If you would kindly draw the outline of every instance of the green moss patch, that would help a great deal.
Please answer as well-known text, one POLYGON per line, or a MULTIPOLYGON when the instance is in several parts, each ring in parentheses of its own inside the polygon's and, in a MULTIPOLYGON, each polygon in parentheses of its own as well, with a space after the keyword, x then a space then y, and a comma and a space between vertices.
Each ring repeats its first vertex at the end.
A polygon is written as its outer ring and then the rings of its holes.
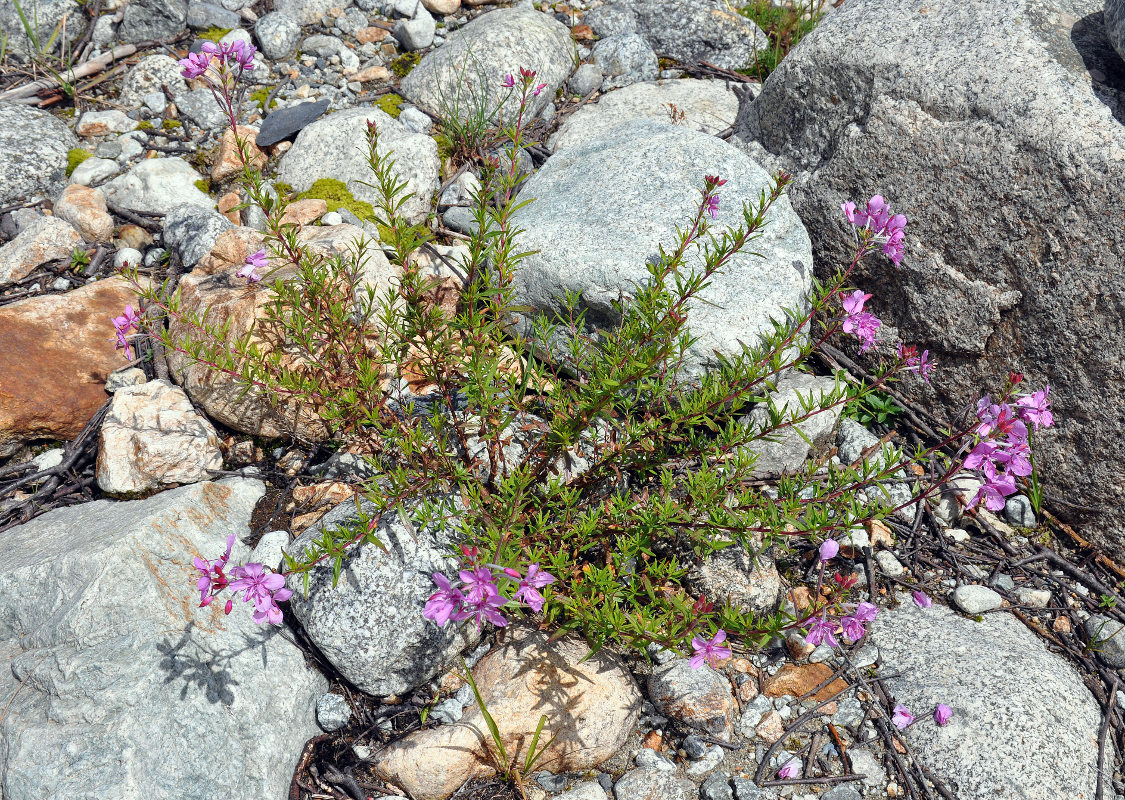
POLYGON ((421 51, 412 51, 403 54, 394 59, 389 66, 390 69, 397 77, 402 78, 406 77, 420 61, 422 57, 421 51))
POLYGON ((394 93, 390 93, 381 97, 374 105, 385 113, 393 118, 398 118, 401 112, 399 106, 404 102, 404 98, 394 93))
POLYGON ((182 128, 182 124, 179 120, 167 119, 162 120, 162 128, 165 130, 170 130, 182 128))
MULTIPOLYGON (((267 110, 266 103, 269 98, 270 93, 270 89, 262 87, 249 94, 249 98, 258 105, 260 111, 264 114, 267 110)), ((268 108, 271 109, 277 107, 277 99, 270 100, 268 108)))
POLYGON ((337 211, 343 207, 362 220, 368 220, 374 217, 374 211, 371 204, 356 199, 343 182, 335 179, 327 178, 322 178, 315 181, 309 189, 295 196, 294 199, 322 199, 326 201, 328 206, 328 211, 337 211))
POLYGON ((213 27, 197 34, 198 38, 218 44, 224 35, 230 32, 231 29, 226 29, 213 27))
POLYGON ((210 190, 209 182, 203 179, 200 179, 194 182, 194 184, 200 191, 206 194, 209 194, 210 190))
POLYGON ((149 120, 143 120, 138 123, 136 130, 152 130, 154 127, 153 123, 149 120))
POLYGON ((67 158, 66 176, 70 177, 76 168, 84 161, 93 156, 92 153, 82 148, 73 148, 68 151, 67 158))

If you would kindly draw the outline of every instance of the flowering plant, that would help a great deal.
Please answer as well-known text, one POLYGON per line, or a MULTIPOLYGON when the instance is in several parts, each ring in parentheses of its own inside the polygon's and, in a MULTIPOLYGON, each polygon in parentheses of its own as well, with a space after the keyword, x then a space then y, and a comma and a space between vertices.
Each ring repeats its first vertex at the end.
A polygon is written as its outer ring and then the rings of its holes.
POLYGON ((239 267, 246 291, 270 293, 260 325, 280 333, 286 357, 261 349, 249 334, 232 342, 202 314, 189 314, 159 289, 142 290, 143 299, 191 332, 183 337, 125 314, 118 333, 139 324, 167 348, 233 377, 271 403, 316 409, 331 443, 365 450, 375 476, 364 487, 375 512, 360 526, 324 531, 300 559, 287 554, 284 573, 272 574, 255 563, 229 568, 227 558, 196 562, 203 606, 223 591, 241 592, 261 622, 278 622, 290 586, 327 561, 339 572, 348 547, 376 545, 380 518, 397 514, 459 542, 457 577, 439 572, 423 614, 436 624, 506 625, 508 613, 536 613, 548 624, 582 633, 596 648, 611 642, 642 649, 653 643, 691 653, 692 666, 716 665, 738 646, 756 646, 787 630, 805 630, 809 643, 833 646, 861 639, 877 608, 847 600, 852 581, 838 574, 826 583, 827 564, 840 552, 836 536, 930 498, 963 469, 978 469, 987 480, 980 497, 991 508, 1025 475, 1022 429, 1052 424, 1046 391, 1013 400, 1014 380, 994 403, 987 397, 974 422, 909 455, 889 448, 851 465, 818 458, 767 488, 755 477, 756 444, 907 377, 930 381, 934 366, 926 353, 902 344, 871 379, 848 392, 845 385, 781 410, 768 398, 782 373, 803 368, 811 353, 834 336, 855 336, 865 351, 879 352, 881 321, 864 306, 872 296, 847 284, 863 258, 903 259, 907 220, 879 196, 841 209, 856 238, 853 259, 761 338, 701 377, 685 378, 678 368, 692 343, 687 310, 716 274, 758 238, 791 178, 782 173, 740 210, 721 205, 722 177, 705 175, 694 209, 669 246, 648 263, 648 280, 617 304, 619 325, 592 335, 573 295, 561 299, 561 313, 538 319, 527 337, 510 326, 518 312, 512 280, 522 258, 513 214, 528 200, 518 199, 528 103, 544 88, 530 69, 503 79, 520 104, 502 133, 510 144, 498 154, 477 153, 475 165, 481 176, 455 309, 435 302, 436 280, 422 276, 417 259, 432 234, 402 216, 408 195, 373 125, 368 128, 368 157, 379 196, 376 218, 383 250, 400 272, 397 284, 382 294, 362 287, 363 244, 354 257, 323 258, 303 245, 295 228, 279 223, 285 200, 269 194, 237 131, 237 78, 252 65, 252 49, 220 47, 184 61, 185 73, 208 80, 236 135, 247 194, 266 213, 268 245, 239 267), (816 599, 803 613, 760 616, 695 595, 688 579, 691 570, 726 547, 800 549, 810 540, 820 547, 816 599), (913 460, 945 464, 932 483, 913 497, 893 500, 879 490, 913 460), (748 424, 748 411, 765 406, 766 424, 748 424), (564 341, 569 344, 546 357, 537 343, 564 341))

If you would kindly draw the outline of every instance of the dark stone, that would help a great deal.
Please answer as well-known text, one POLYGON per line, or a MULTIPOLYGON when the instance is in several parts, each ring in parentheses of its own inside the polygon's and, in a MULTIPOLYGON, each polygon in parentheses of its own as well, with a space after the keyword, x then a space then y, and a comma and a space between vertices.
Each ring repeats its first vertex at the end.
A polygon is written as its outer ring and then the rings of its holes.
POLYGON ((567 778, 563 775, 557 775, 549 773, 543 773, 536 777, 537 783, 546 791, 552 793, 556 793, 564 791, 567 786, 567 778))
POLYGON ((326 99, 313 102, 308 102, 295 106, 277 110, 266 117, 262 124, 261 129, 256 139, 256 143, 258 147, 270 146, 295 135, 322 115, 329 107, 330 101, 326 99))

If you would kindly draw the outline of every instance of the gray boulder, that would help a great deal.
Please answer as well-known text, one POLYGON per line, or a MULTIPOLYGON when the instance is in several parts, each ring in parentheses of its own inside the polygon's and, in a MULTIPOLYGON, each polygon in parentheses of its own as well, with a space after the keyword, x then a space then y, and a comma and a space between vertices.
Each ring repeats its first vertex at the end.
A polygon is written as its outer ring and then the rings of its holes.
POLYGON ((143 160, 135 165, 125 174, 114 179, 102 187, 107 200, 133 211, 162 214, 166 214, 185 204, 210 210, 215 206, 211 198, 194 184, 203 179, 186 161, 176 157, 143 160))
POLYGON ((380 133, 380 153, 393 152, 397 177, 406 181, 413 196, 404 206, 404 215, 414 223, 424 218, 429 209, 431 198, 441 184, 438 175, 441 163, 436 144, 432 138, 412 131, 380 110, 359 108, 338 112, 305 127, 280 162, 277 178, 304 192, 319 178, 331 178, 344 182, 356 198, 374 204, 379 198, 377 190, 367 184, 374 183, 375 179, 367 163, 367 149, 364 143, 368 121, 374 122, 380 133))
POLYGON ((1104 22, 1107 36, 1110 43, 1120 56, 1125 60, 1125 3, 1120 0, 1106 0, 1104 10, 1104 22))
POLYGON ((178 254, 185 268, 190 270, 204 257, 209 254, 220 234, 233 226, 229 220, 217 211, 190 204, 184 204, 173 208, 165 217, 163 223, 163 243, 178 254))
POLYGON ((790 199, 814 237, 816 262, 825 273, 849 262, 852 238, 839 212, 841 203, 880 193, 909 219, 902 269, 880 256, 873 258, 859 281, 876 295, 868 305, 908 341, 931 349, 941 367, 931 389, 910 381, 922 404, 953 416, 1015 369, 1036 389, 1049 382, 1058 426, 1035 437, 1036 461, 1047 481, 1047 506, 1080 523, 1105 549, 1125 557, 1125 482, 1125 421, 1117 411, 1125 400, 1117 309, 1125 305, 1125 130, 1121 88, 1125 86, 1125 67, 1106 37, 1101 0, 937 0, 921 15, 914 0, 870 0, 845 4, 828 16, 768 78, 758 99, 744 103, 735 132, 762 163, 799 172, 790 199))
MULTIPOLYGON (((403 515, 393 514, 380 520, 374 532, 387 551, 371 545, 353 546, 346 555, 337 585, 332 587, 332 561, 323 562, 311 571, 307 597, 300 577, 290 579, 291 609, 313 642, 346 678, 362 690, 379 697, 404 693, 434 677, 451 660, 478 641, 480 636, 473 624, 448 623, 443 629, 423 617, 424 604, 436 588, 431 576, 435 571, 454 576, 456 562, 448 557, 451 541, 448 534, 426 527, 404 524, 403 515)), ((298 559, 324 530, 357 523, 356 503, 344 502, 291 543, 285 550, 298 559)), ((373 513, 369 503, 365 513, 373 513)))
POLYGON ((139 107, 144 101, 146 95, 168 88, 175 95, 185 94, 188 90, 186 82, 182 76, 182 69, 174 59, 166 55, 152 55, 142 59, 127 72, 122 82, 120 94, 120 103, 126 107, 139 107))
POLYGON ((501 115, 511 122, 518 110, 518 96, 502 88, 501 84, 507 74, 518 76, 520 68, 536 70, 536 82, 547 84, 540 95, 530 99, 527 115, 530 119, 542 110, 569 75, 573 66, 574 47, 568 28, 550 16, 526 7, 490 11, 450 34, 444 44, 425 56, 401 83, 402 93, 414 103, 436 114, 464 121, 483 112, 485 117, 494 117, 502 101, 501 115))
MULTIPOLYGON (((768 478, 799 471, 814 449, 821 449, 832 440, 843 409, 840 404, 814 414, 821 404, 828 405, 843 396, 843 385, 833 378, 800 373, 790 373, 776 382, 776 390, 770 393, 769 406, 780 415, 780 424, 797 417, 812 413, 809 418, 792 426, 782 428, 769 435, 770 440, 762 439, 747 445, 747 449, 757 454, 752 476, 759 478, 768 478)), ((755 431, 762 432, 770 423, 770 409, 760 404, 745 420, 755 431)))
POLYGON ((294 20, 281 12, 271 12, 262 16, 254 25, 254 34, 262 53, 268 58, 274 60, 281 59, 290 54, 300 41, 301 31, 300 25, 294 20))
MULTIPOLYGON (((99 501, 58 509, 0 534, 0 660, 0 696, 11 702, 0 728, 0 782, 5 800, 42 800, 46 798, 117 798, 121 800, 210 800, 216 797, 282 797, 288 790, 291 772, 305 741, 317 733, 314 717, 315 699, 326 690, 326 680, 305 665, 305 656, 277 628, 255 625, 246 605, 224 617, 221 601, 200 610, 192 557, 217 558, 230 531, 245 535, 264 484, 254 480, 236 479, 187 486, 133 502, 99 501)), ((236 542, 234 559, 244 558, 248 548, 236 542)))
POLYGON ((185 29, 187 16, 187 0, 131 0, 126 7, 118 34, 122 42, 136 42, 174 36, 185 29))
POLYGON ((57 51, 63 41, 72 42, 81 36, 87 19, 75 0, 25 0, 20 5, 28 22, 34 29, 36 42, 29 38, 15 1, 0 2, 0 33, 6 37, 6 48, 8 52, 28 53, 51 52, 57 51), (60 32, 55 35, 60 23, 64 23, 60 32), (53 43, 47 48, 53 37, 53 43))
POLYGON ((654 80, 659 76, 659 67, 656 54, 643 37, 637 34, 624 34, 599 40, 594 46, 591 54, 595 64, 605 77, 604 85, 607 90, 627 86, 641 81, 654 80))
POLYGON ((705 61, 727 69, 743 69, 751 63, 757 51, 769 46, 768 38, 752 21, 736 12, 734 4, 718 0, 620 0, 610 6, 599 9, 590 23, 599 36, 638 32, 647 39, 657 53, 687 64, 705 61))
POLYGON ((273 10, 286 15, 303 26, 320 24, 322 18, 331 8, 338 8, 345 9, 352 5, 352 0, 273 0, 273 10))
POLYGON ((241 17, 236 13, 226 9, 219 5, 207 2, 191 2, 187 9, 185 21, 189 28, 199 30, 206 30, 210 28, 218 28, 233 29, 238 27, 241 23, 241 17))
POLYGON ((46 112, 16 104, 0 103, 0 205, 44 195, 56 196, 66 184, 67 153, 70 149, 78 147, 78 141, 67 125, 46 112))
POLYGON ((433 44, 436 30, 436 22, 427 10, 419 3, 412 18, 398 20, 394 27, 394 36, 396 40, 403 49, 408 51, 425 49, 433 44))
POLYGON ((880 613, 870 628, 868 641, 880 650, 883 674, 898 675, 885 683, 891 694, 918 718, 904 733, 915 757, 944 782, 959 800, 1051 800, 1095 796, 1096 767, 1101 709, 1069 662, 1049 651, 1044 642, 1011 615, 990 613, 980 623, 962 617, 942 605, 919 610, 906 594, 897 608, 880 613), (939 728, 931 717, 939 702, 953 709, 952 721, 939 728))
MULTIPOLYGON (((520 196, 536 200, 516 213, 515 224, 526 231, 520 237, 520 248, 535 252, 521 263, 515 277, 516 301, 554 318, 568 289, 579 294, 590 330, 613 328, 620 320, 612 302, 649 278, 645 260, 656 256, 658 245, 672 246, 675 232, 696 210, 705 174, 716 174, 729 181, 720 191, 721 203, 713 232, 742 221, 742 203, 756 199, 770 178, 755 162, 721 140, 677 125, 636 119, 583 146, 560 151, 525 183, 520 196)), ((741 342, 751 345, 788 308, 802 307, 812 279, 810 239, 784 197, 771 209, 762 235, 751 248, 765 257, 744 252, 733 258, 689 310, 688 326, 698 340, 686 354, 683 372, 690 377, 716 365, 715 351, 729 356, 741 352, 741 342)), ((524 333, 531 332, 531 319, 523 314, 517 324, 524 333)), ((566 333, 562 330, 553 347, 564 345, 566 333)), ((688 264, 698 266, 698 257, 692 254, 688 264)))
MULTIPOLYGON (((606 134, 612 128, 633 119, 648 118, 665 122, 673 122, 673 106, 677 113, 675 124, 714 135, 733 125, 739 108, 738 97, 726 82, 713 80, 686 79, 642 82, 602 95, 596 103, 588 103, 569 116, 556 134, 548 141, 553 151, 584 144, 606 134)), ((583 65, 570 80, 572 87, 580 72, 590 67, 596 72, 594 65, 583 65)))

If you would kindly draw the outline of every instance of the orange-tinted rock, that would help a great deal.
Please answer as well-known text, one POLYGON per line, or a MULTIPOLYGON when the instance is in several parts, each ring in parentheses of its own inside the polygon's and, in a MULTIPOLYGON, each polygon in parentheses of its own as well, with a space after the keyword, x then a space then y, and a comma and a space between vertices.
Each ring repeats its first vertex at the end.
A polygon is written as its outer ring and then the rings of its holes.
POLYGON ((381 42, 389 36, 390 32, 382 28, 374 26, 359 29, 355 33, 355 38, 358 43, 363 44, 375 42, 381 42))
MULTIPOLYGON (((240 173, 244 166, 232 131, 227 129, 222 136, 215 162, 211 171, 211 180, 217 184, 240 173)), ((252 167, 260 169, 267 163, 267 156, 254 144, 259 131, 254 128, 246 126, 238 126, 238 132, 241 137, 252 167)))
POLYGON ((391 79, 392 75, 390 71, 385 67, 380 65, 374 65, 356 72, 345 75, 349 81, 357 81, 363 83, 377 81, 386 81, 391 79))
POLYGON ((221 213, 230 221, 237 226, 241 224, 240 212, 236 208, 240 203, 240 198, 237 192, 230 192, 220 197, 217 203, 217 209, 221 213))
POLYGON ((136 293, 126 281, 117 278, 98 281, 66 293, 26 299, 0 308, 0 393, 0 452, 10 451, 20 442, 38 439, 67 440, 74 438, 107 399, 103 386, 109 374, 127 363, 120 352, 114 350, 113 317, 121 314, 125 304, 137 304, 136 293))
MULTIPOLYGON (((822 663, 810 664, 786 664, 775 674, 764 681, 764 695, 774 698, 786 695, 797 697, 802 697, 835 674, 832 668, 822 663)), ((847 684, 842 678, 837 678, 814 695, 815 700, 824 700, 847 688, 847 684)))
POLYGON ((101 190, 75 184, 69 184, 56 202, 53 209, 55 216, 71 224, 87 242, 108 242, 113 238, 114 226, 113 218, 108 213, 106 200, 101 190))
POLYGON ((293 201, 289 203, 281 219, 282 224, 290 223, 300 225, 307 225, 315 221, 328 211, 327 200, 311 198, 293 201))

